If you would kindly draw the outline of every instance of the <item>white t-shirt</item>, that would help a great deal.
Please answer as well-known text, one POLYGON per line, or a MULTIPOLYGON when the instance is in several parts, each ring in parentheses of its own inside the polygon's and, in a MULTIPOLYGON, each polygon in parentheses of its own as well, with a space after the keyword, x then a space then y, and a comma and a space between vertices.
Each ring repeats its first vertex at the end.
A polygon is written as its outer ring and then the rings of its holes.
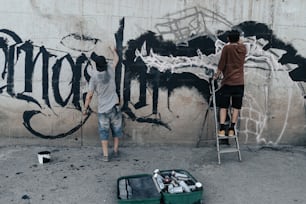
POLYGON ((115 76, 115 72, 113 68, 109 66, 108 66, 106 71, 100 72, 96 70, 94 70, 93 74, 89 82, 89 91, 93 91, 97 93, 98 101, 98 113, 104 113, 110 110, 113 106, 119 102, 118 96, 116 92, 115 76))

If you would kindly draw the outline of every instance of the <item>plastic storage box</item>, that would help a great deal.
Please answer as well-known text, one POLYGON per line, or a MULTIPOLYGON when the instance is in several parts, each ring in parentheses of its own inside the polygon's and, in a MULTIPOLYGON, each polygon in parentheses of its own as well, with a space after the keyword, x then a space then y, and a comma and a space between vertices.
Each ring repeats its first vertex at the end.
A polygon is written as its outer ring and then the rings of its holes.
POLYGON ((153 174, 143 174, 127 176, 121 177, 117 179, 117 194, 118 204, 202 204, 203 202, 202 195, 203 197, 203 189, 202 184, 197 181, 190 173, 184 170, 178 169, 171 170, 161 170, 157 173, 163 177, 163 184, 161 184, 163 188, 161 190, 159 183, 156 178, 153 174), (184 188, 184 184, 185 186, 187 189, 184 188))
POLYGON ((138 175, 126 176, 118 178, 117 181, 117 196, 118 204, 160 204, 162 195, 159 193, 153 181, 152 176, 153 175, 147 174, 140 174, 138 175))

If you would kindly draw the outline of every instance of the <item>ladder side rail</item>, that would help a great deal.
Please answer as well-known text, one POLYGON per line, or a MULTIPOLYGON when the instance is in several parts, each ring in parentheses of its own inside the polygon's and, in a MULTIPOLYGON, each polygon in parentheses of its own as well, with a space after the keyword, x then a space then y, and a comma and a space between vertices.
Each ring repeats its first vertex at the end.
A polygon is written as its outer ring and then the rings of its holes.
POLYGON ((215 124, 215 128, 216 142, 217 148, 218 160, 218 164, 221 164, 220 148, 218 134, 218 124, 217 113, 216 102, 215 85, 214 86, 215 81, 213 78, 211 81, 211 90, 213 101, 214 118, 215 124))
POLYGON ((217 115, 216 100, 216 96, 215 91, 214 80, 212 80, 212 91, 213 103, 214 115, 215 127, 215 131, 217 137, 218 135, 218 122, 217 115))

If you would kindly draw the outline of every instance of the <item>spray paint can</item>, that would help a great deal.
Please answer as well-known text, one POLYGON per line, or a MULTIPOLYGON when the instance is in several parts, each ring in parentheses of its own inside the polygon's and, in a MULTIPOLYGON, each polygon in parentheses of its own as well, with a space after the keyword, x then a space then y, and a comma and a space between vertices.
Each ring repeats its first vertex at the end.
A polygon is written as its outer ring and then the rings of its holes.
POLYGON ((160 175, 156 173, 156 174, 153 175, 153 180, 156 186, 160 193, 163 189, 164 191, 165 186, 163 182, 163 177, 160 175))
POLYGON ((183 178, 187 179, 189 177, 185 174, 176 172, 177 171, 172 171, 172 175, 177 178, 182 178, 185 179, 183 178))
POLYGON ((196 182, 195 185, 197 190, 202 189, 202 185, 203 187, 202 183, 198 182, 196 182))
POLYGON ((179 185, 182 187, 185 192, 190 192, 191 191, 189 187, 185 182, 181 180, 180 182, 179 180, 179 185))
POLYGON ((158 169, 156 169, 152 172, 155 174, 160 174, 160 170, 158 169))
POLYGON ((182 193, 183 192, 183 188, 180 186, 174 186, 173 184, 169 184, 168 189, 168 193, 172 194, 177 193, 182 193))

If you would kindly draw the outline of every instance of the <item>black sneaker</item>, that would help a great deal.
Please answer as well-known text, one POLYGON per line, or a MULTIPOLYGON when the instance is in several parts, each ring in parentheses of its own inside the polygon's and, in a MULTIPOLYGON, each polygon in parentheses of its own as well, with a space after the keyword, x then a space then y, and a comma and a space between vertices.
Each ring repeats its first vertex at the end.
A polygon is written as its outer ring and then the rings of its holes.
POLYGON ((114 150, 112 153, 112 157, 115 158, 119 158, 120 154, 119 156, 119 150, 115 152, 114 150))
POLYGON ((109 162, 109 157, 107 156, 103 156, 103 161, 105 162, 109 162))

